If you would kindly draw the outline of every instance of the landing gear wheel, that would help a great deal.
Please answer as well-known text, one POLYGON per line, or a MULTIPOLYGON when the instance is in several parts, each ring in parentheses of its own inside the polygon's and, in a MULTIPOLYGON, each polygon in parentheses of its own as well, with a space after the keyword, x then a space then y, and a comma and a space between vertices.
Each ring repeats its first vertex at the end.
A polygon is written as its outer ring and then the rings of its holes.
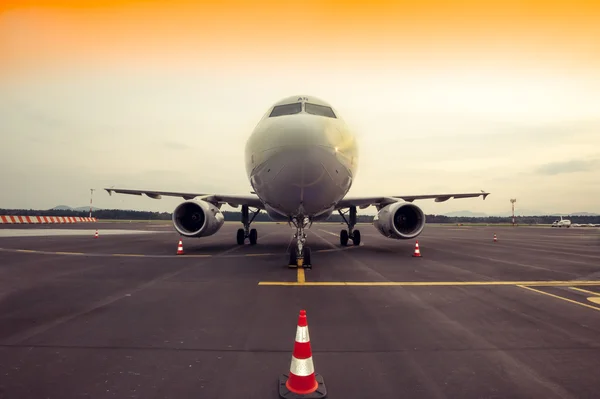
POLYGON ((349 238, 349 236, 347 230, 341 230, 340 235, 340 242, 341 246, 347 246, 349 238))
POLYGON ((361 241, 361 235, 359 230, 354 230, 352 238, 354 247, 355 246, 359 246, 361 241))
POLYGON ((244 230, 240 228, 240 229, 237 230, 237 244, 239 245, 243 245, 245 240, 245 235, 244 230))
POLYGON ((304 256, 303 267, 306 268, 312 268, 311 259, 311 252, 309 247, 304 247, 304 256))
POLYGON ((249 240, 251 245, 256 245, 258 236, 257 234, 257 230, 255 229, 251 229, 250 232, 249 236, 249 240))
POLYGON ((296 249, 294 248, 290 249, 288 266, 290 268, 296 268, 297 266, 297 258, 296 249))

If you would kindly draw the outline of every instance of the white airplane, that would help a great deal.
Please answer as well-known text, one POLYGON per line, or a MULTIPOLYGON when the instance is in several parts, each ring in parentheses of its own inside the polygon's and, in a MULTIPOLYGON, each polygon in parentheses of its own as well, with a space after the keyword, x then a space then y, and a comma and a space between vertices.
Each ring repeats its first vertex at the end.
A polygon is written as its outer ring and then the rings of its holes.
POLYGON ((247 175, 254 190, 251 195, 226 195, 206 193, 190 193, 104 188, 110 194, 115 193, 143 195, 159 200, 163 195, 181 197, 186 200, 175 208, 172 218, 175 229, 184 237, 200 237, 214 235, 223 225, 224 217, 220 210, 223 204, 242 208, 241 216, 243 227, 237 231, 237 244, 243 245, 247 237, 251 245, 257 244, 258 234, 255 228, 250 229, 252 221, 261 210, 265 211, 272 220, 287 222, 294 225, 296 245, 289 252, 289 267, 312 267, 310 249, 306 244, 305 228, 310 228, 313 222, 326 220, 335 210, 341 214, 348 228, 340 231, 340 244, 345 247, 351 239, 354 246, 361 243, 360 231, 355 229, 357 209, 375 206, 378 212, 373 221, 374 226, 384 236, 395 239, 413 239, 421 233, 425 225, 425 216, 422 210, 411 202, 421 199, 434 199, 437 203, 453 198, 472 198, 482 196, 484 200, 490 194, 485 192, 445 194, 356 197, 346 197, 356 175, 358 163, 358 149, 355 136, 334 108, 329 104, 317 98, 301 95, 285 98, 270 107, 257 125, 246 143, 245 152, 245 164, 247 175))
POLYGON ((563 219, 561 215, 560 218, 560 220, 556 220, 552 223, 551 227, 564 227, 562 226, 569 228, 571 225, 571 221, 567 219, 563 219))

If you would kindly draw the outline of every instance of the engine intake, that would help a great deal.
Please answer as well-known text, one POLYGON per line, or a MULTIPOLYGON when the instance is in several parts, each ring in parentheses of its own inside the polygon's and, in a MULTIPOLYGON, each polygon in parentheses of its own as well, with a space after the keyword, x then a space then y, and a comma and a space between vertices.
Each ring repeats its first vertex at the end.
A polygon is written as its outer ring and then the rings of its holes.
POLYGON ((212 204, 205 201, 194 201, 190 200, 182 203, 176 207, 173 213, 172 218, 175 229, 182 235, 188 237, 200 237, 213 235, 221 228, 224 222, 224 217, 219 208, 212 204))
POLYGON ((386 206, 380 210, 373 220, 373 224, 381 234, 389 238, 402 239, 411 239, 417 237, 422 231, 425 225, 425 216, 422 210, 417 206, 410 203, 404 203, 398 202, 386 206))

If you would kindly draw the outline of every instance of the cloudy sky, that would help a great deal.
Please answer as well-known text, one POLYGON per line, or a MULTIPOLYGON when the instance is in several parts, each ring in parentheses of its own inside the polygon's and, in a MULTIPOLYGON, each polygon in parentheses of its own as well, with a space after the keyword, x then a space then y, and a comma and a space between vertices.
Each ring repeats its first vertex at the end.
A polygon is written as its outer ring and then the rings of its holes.
POLYGON ((464 210, 493 213, 510 211, 510 198, 517 198, 517 208, 549 212, 600 211, 600 23, 600 7, 577 1, 302 1, 225 1, 217 2, 149 1, 9 0, 0 5, 0 117, 0 208, 48 208, 60 204, 87 206, 93 187, 95 207, 170 211, 182 200, 108 195, 102 187, 144 188, 160 190, 244 194, 251 190, 245 174, 243 155, 245 140, 268 107, 281 98, 298 94, 314 95, 329 101, 358 133, 361 154, 359 170, 351 195, 393 195, 487 190, 492 193, 487 200, 473 199, 420 203, 427 214, 464 210))

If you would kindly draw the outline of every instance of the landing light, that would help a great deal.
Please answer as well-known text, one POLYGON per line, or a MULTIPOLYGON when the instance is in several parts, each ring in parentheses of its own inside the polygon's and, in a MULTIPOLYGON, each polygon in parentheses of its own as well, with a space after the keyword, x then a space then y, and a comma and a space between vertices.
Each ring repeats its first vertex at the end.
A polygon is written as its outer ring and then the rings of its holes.
POLYGON ((335 152, 338 152, 338 147, 335 147, 335 152))

